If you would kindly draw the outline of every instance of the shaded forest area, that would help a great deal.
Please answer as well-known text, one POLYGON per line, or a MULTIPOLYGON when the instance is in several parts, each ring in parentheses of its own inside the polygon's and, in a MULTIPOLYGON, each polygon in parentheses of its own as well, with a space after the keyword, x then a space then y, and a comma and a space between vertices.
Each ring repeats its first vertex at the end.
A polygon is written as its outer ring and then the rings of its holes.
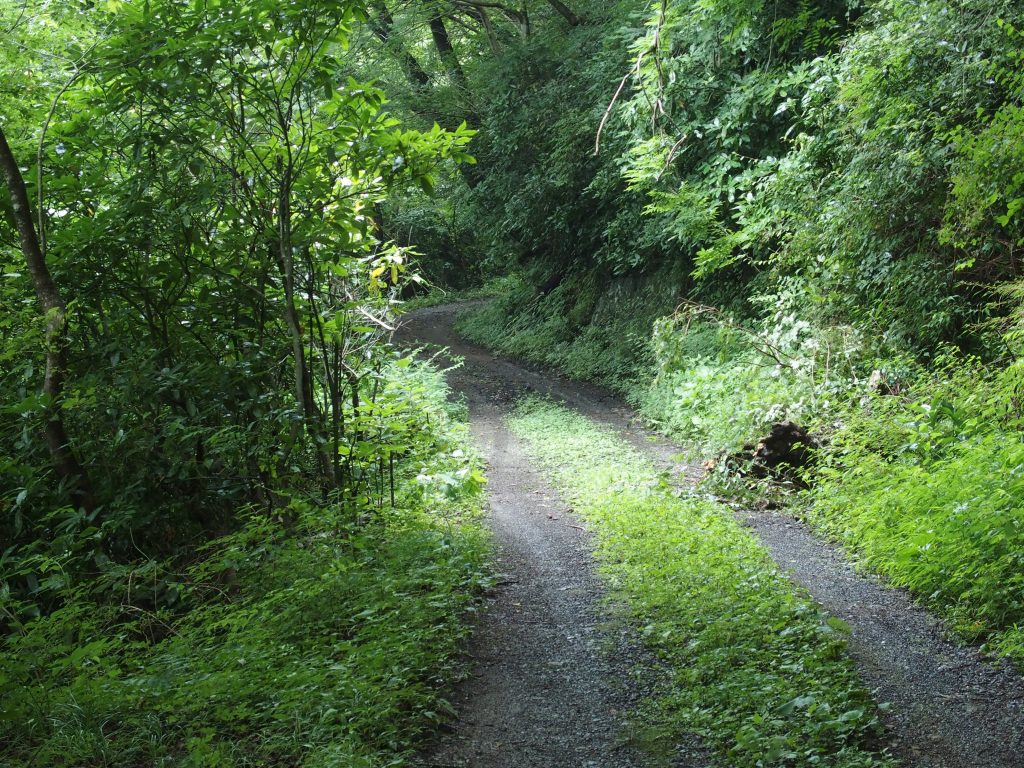
MULTIPOLYGON (((746 503, 784 506, 844 543, 867 566, 913 591, 968 638, 1020 662, 1022 646, 1021 380, 1020 248, 1024 240, 1022 8, 1014 2, 708 2, 579 6, 581 26, 540 28, 513 53, 465 69, 482 131, 473 144, 480 182, 456 188, 432 220, 451 222, 438 251, 475 257, 446 266, 458 275, 506 276, 492 286, 499 298, 460 321, 464 336, 502 352, 610 386, 631 401, 648 420, 706 462, 708 486, 746 503)), ((439 227, 419 223, 422 243, 439 227)))
POLYGON ((389 345, 399 295, 417 277, 406 249, 379 236, 379 208, 394 191, 430 187, 448 164, 465 160, 469 129, 402 126, 366 72, 384 50, 358 48, 372 39, 361 2, 156 3, 8 3, 0 7, 0 165, 6 182, 0 200, 0 390, 1 557, 0 763, 29 765, 284 764, 379 765, 408 750, 411 738, 443 716, 439 685, 452 674, 464 609, 483 580, 486 543, 477 521, 481 477, 437 368, 398 353, 389 345))
POLYGON ((436 366, 390 344, 403 304, 417 296, 495 296, 462 316, 460 332, 481 345, 611 387, 709 467, 705 483, 718 494, 786 506, 947 618, 963 638, 1024 664, 1024 549, 1020 253, 1024 238, 1024 7, 1012 0, 789 1, 407 0, 0 2, 0 632, 0 759, 13 765, 400 765, 449 713, 443 690, 459 673, 458 649, 479 592, 489 583, 480 465, 436 366), (813 458, 798 467, 757 467, 758 441, 786 422, 813 436, 813 458))

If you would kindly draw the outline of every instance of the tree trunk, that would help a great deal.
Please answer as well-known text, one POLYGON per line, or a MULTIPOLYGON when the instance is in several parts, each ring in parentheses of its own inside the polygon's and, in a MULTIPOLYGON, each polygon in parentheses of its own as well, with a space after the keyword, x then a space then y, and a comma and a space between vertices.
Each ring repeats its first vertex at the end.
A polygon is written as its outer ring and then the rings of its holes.
POLYGON ((463 91, 468 95, 469 91, 468 82, 451 42, 447 29, 440 14, 435 12, 431 16, 429 23, 433 40, 446 73, 456 87, 463 91))
POLYGON ((93 507, 94 501, 88 476, 72 451, 62 416, 61 404, 66 367, 67 348, 66 305, 48 269, 33 221, 24 180, 2 129, 0 129, 0 167, 6 179, 22 249, 40 308, 47 319, 46 348, 46 367, 42 391, 47 398, 44 431, 46 442, 58 477, 71 485, 73 495, 77 503, 88 510, 93 507))
MULTIPOLYGON (((447 29, 440 14, 435 12, 430 19, 430 27, 434 43, 446 72, 453 83, 457 88, 463 92, 468 101, 471 97, 467 79, 452 45, 447 29)), ((470 188, 474 188, 480 179, 480 167, 461 163, 458 170, 470 188)), ((480 117, 470 104, 465 111, 465 121, 469 127, 478 127, 481 123, 480 117)))
POLYGON ((521 35, 525 38, 529 38, 531 33, 531 28, 529 16, 524 5, 520 10, 512 9, 507 7, 502 9, 503 13, 517 26, 521 35))
POLYGON ((400 42, 393 39, 392 34, 395 20, 383 0, 379 0, 370 6, 376 11, 376 16, 370 19, 370 24, 373 32, 379 38, 386 48, 390 49, 397 57, 407 78, 415 89, 423 89, 429 84, 430 78, 419 62, 400 42))
POLYGON ((566 20, 569 25, 574 27, 579 25, 581 22, 580 18, 567 6, 559 0, 547 0, 548 4, 553 8, 566 20))
POLYGON ((285 319, 291 338, 293 358, 293 389, 297 404, 301 407, 304 418, 308 420, 311 416, 312 407, 307 380, 304 337, 296 306, 295 297, 294 263, 291 244, 290 181, 287 177, 282 182, 278 203, 278 257, 282 274, 285 299, 285 319))
POLYGON ((500 56, 501 50, 492 22, 485 8, 467 5, 464 10, 473 20, 477 22, 484 31, 487 37, 492 54, 500 56))
POLYGON ((293 170, 290 164, 286 167, 279 166, 282 176, 278 202, 278 237, 279 259, 285 296, 285 318, 291 339, 293 359, 293 381, 295 398, 302 411, 306 434, 312 440, 322 480, 329 476, 330 459, 327 455, 320 412, 314 399, 314 389, 312 373, 305 352, 305 338, 296 302, 295 264, 292 239, 292 213, 291 202, 293 170))

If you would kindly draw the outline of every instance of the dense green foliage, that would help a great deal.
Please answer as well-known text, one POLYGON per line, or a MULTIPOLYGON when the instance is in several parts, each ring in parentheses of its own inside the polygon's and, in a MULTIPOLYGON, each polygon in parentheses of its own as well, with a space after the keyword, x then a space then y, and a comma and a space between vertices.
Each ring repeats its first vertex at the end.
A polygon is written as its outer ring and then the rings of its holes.
POLYGON ((1021 240, 1018 184, 1020 8, 1011 2, 819 3, 709 2, 652 8, 653 17, 629 3, 590 15, 618 46, 597 57, 588 31, 549 32, 556 40, 530 43, 558 51, 557 59, 535 54, 514 78, 499 94, 518 92, 518 110, 487 111, 483 128, 501 137, 501 144, 478 143, 481 164, 496 171, 472 191, 488 205, 466 213, 480 219, 481 247, 493 259, 507 260, 508 251, 535 276, 542 295, 516 309, 567 321, 552 336, 566 343, 589 324, 603 325, 599 299, 610 285, 633 286, 646 305, 667 315, 674 299, 693 298, 737 312, 745 321, 771 321, 779 312, 795 314, 821 332, 838 323, 871 330, 873 352, 911 351, 924 355, 940 340, 988 350, 992 342, 970 325, 987 314, 985 285, 1017 276, 1014 250, 1021 240), (593 157, 594 134, 615 88, 615 70, 628 77, 603 129, 600 156, 593 157), (636 64, 632 77, 622 56, 621 39, 630 43, 636 64), (551 289, 561 281, 569 283, 561 297, 551 289))
POLYGON ((395 506, 367 512, 366 520, 353 519, 344 507, 316 505, 295 500, 274 517, 250 508, 238 529, 205 545, 193 565, 181 568, 155 560, 117 574, 70 585, 56 561, 40 568, 48 581, 62 579, 61 606, 41 619, 15 624, 0 648, 0 760, 11 766, 259 765, 362 766, 400 765, 422 735, 450 714, 440 692, 460 672, 457 655, 474 595, 485 583, 486 538, 480 528, 481 478, 478 460, 463 453, 464 432, 449 420, 441 374, 424 366, 389 376, 389 386, 401 389, 434 426, 422 437, 429 445, 397 483, 395 506), (142 597, 161 587, 177 595, 173 608, 148 609, 142 597), (116 591, 122 602, 101 600, 108 591, 116 591))
POLYGON ((353 52, 369 18, 364 2, 146 2, 0 2, 0 507, 0 763, 16 765, 377 765, 401 763, 423 731, 446 714, 439 690, 452 677, 465 611, 483 580, 485 540, 474 521, 481 475, 451 427, 440 377, 389 345, 403 290, 418 278, 409 252, 382 230, 380 206, 453 175, 473 132, 465 127, 408 129, 386 108, 384 92, 359 76, 372 52, 353 52))
POLYGON ((564 409, 541 401, 525 401, 511 421, 514 431, 526 438, 530 451, 549 467, 557 483, 596 536, 596 551, 604 572, 642 628, 642 637, 671 670, 665 690, 649 712, 647 728, 676 740, 681 733, 696 733, 735 767, 772 765, 883 766, 890 762, 871 748, 878 726, 875 708, 845 656, 840 622, 827 622, 779 571, 757 538, 734 519, 729 508, 673 490, 644 458, 616 435, 564 409))
POLYGON ((835 415, 836 407, 858 393, 857 369, 864 343, 863 337, 851 328, 834 328, 829 335, 813 333, 808 324, 792 315, 778 317, 760 333, 738 326, 701 307, 693 307, 656 321, 649 345, 657 367, 648 387, 636 396, 641 409, 651 421, 705 456, 717 456, 739 450, 747 441, 764 434, 773 423, 788 420, 826 429, 826 420, 835 415))
MULTIPOLYGON (((1006 0, 852 0, 826 3, 700 0, 690 3, 583 4, 584 28, 546 27, 520 46, 528 58, 503 56, 501 88, 493 88, 495 62, 466 68, 481 117, 477 154, 484 178, 457 196, 485 264, 513 267, 522 284, 460 320, 460 331, 475 342, 615 388, 699 459, 717 459, 715 478, 744 466, 733 457, 785 419, 810 427, 826 445, 817 465, 802 477, 815 488, 798 509, 882 572, 949 616, 963 632, 1019 659, 1019 512, 1024 497, 1014 481, 1021 468, 1017 373, 1021 333, 1020 246, 1024 244, 1022 6, 1006 0)), ((719 489, 738 489, 734 477, 719 489)))
MULTIPOLYGON (((254 504, 271 511, 299 493, 353 505, 380 504, 417 423, 393 415, 407 406, 402 392, 383 387, 383 370, 395 356, 385 345, 408 256, 401 249, 378 241, 368 212, 394 186, 429 181, 435 166, 469 140, 467 134, 403 131, 382 109, 383 94, 350 78, 339 57, 363 12, 358 4, 213 6, 148 3, 70 12, 98 29, 88 50, 54 30, 50 60, 74 60, 65 91, 56 94, 47 134, 41 109, 4 125, 17 157, 43 159, 26 174, 45 203, 37 224, 50 270, 69 303, 63 392, 41 397, 35 387, 43 367, 40 315, 29 299, 33 287, 5 220, 3 249, 6 299, 4 368, 2 499, 14 511, 1 522, 9 557, 55 557, 65 572, 107 570, 117 564, 192 548, 197 540, 231 529, 237 508, 254 504), (80 468, 51 475, 40 425, 53 419, 56 399, 80 468)), ((20 82, 35 85, 40 74, 12 48, 4 99, 13 100, 20 82)), ((38 580, 8 579, 12 594, 49 600, 38 580)), ((46 5, 19 23, 31 30, 54 22, 46 5)))
POLYGON ((1024 665, 1024 598, 1024 523, 1022 474, 1024 450, 1020 437, 1022 415, 1019 398, 1021 366, 1017 363, 995 375, 968 369, 961 363, 942 371, 935 381, 923 381, 901 396, 875 395, 846 415, 841 429, 835 434, 816 488, 809 495, 809 518, 863 556, 864 562, 888 577, 894 584, 909 587, 950 619, 954 627, 969 638, 984 640, 989 648, 1024 665))

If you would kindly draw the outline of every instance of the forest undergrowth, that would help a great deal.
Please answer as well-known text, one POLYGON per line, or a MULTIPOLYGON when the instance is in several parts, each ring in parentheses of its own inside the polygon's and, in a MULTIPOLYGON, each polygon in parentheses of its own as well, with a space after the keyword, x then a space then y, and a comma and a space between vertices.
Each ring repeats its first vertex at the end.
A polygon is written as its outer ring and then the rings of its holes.
POLYGON ((375 766, 400 764, 450 712, 443 691, 459 673, 458 647, 486 575, 488 542, 480 521, 482 472, 449 406, 441 372, 398 352, 390 343, 402 294, 419 281, 414 252, 381 231, 380 206, 457 174, 473 131, 462 121, 404 125, 362 67, 396 54, 374 46, 368 4, 359 0, 303 3, 51 2, 0 2, 0 510, 0 763, 12 766, 375 766))
MULTIPOLYGON (((425 416, 431 427, 418 436, 430 449, 397 479, 394 505, 366 505, 355 518, 350 509, 295 497, 271 516, 256 508, 243 512, 239 529, 206 543, 188 567, 168 560, 125 572, 122 601, 108 599, 116 585, 75 582, 54 590, 62 605, 41 618, 17 623, 9 603, 5 612, 11 631, 0 646, 0 759, 9 766, 207 766, 282 765, 372 767, 401 764, 434 728, 453 714, 444 697, 465 666, 460 654, 471 613, 488 581, 488 538, 482 524, 482 478, 479 460, 466 450, 466 427, 447 402, 447 390, 438 370, 420 364, 394 371, 390 385, 408 393, 408 407, 425 416), (163 579, 179 596, 173 607, 140 608, 132 595, 163 579)), ((40 569, 50 581, 61 577, 59 562, 40 569)), ((39 564, 22 562, 26 572, 39 564)))

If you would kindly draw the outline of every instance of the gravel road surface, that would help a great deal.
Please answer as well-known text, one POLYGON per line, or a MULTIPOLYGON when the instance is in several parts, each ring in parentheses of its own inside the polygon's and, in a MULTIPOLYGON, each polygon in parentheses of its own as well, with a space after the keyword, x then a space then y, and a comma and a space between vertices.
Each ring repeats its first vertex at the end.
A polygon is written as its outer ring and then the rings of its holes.
MULTIPOLYGON (((399 342, 447 346, 466 363, 449 374, 452 388, 467 398, 475 437, 488 460, 494 528, 504 580, 497 590, 469 650, 478 665, 477 674, 456 691, 460 720, 423 766, 525 767, 632 766, 644 764, 621 740, 622 709, 628 707, 631 675, 641 654, 630 646, 610 657, 598 649, 609 641, 629 645, 625 636, 608 638, 601 625, 601 586, 594 576, 585 533, 524 457, 521 448, 503 425, 502 414, 520 395, 532 391, 548 395, 613 428, 687 483, 699 476, 699 468, 680 461, 677 447, 645 431, 630 408, 603 390, 502 359, 460 340, 451 328, 460 307, 449 305, 411 312, 399 332, 399 342)), ((1024 681, 1011 668, 983 658, 977 650, 950 641, 941 622, 916 605, 907 593, 856 572, 842 550, 783 513, 741 511, 737 516, 761 538, 779 565, 829 613, 850 625, 850 652, 866 685, 874 691, 877 700, 891 705, 886 716, 892 752, 911 768, 1024 768, 1024 681)), ((705 766, 697 749, 683 745, 677 765, 705 766)))

